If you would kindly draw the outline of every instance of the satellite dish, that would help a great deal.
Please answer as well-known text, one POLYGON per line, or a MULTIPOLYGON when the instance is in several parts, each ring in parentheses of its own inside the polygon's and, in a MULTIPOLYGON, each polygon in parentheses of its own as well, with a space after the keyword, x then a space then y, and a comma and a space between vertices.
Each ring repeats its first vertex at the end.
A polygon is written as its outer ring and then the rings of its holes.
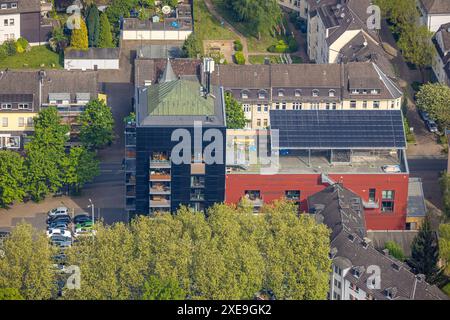
POLYGON ((170 14, 171 10, 172 11, 171 7, 166 5, 167 6, 163 6, 162 9, 162 13, 166 15, 169 14, 170 14))

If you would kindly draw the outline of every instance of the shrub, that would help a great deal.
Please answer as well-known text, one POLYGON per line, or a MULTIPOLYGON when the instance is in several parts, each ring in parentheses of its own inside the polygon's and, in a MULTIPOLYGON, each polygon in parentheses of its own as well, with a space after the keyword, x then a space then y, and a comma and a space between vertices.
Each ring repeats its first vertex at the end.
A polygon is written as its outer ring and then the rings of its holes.
POLYGON ((8 56, 7 51, 5 46, 1 45, 0 46, 0 60, 2 60, 6 58, 8 56))
POLYGON ((21 37, 16 41, 16 49, 18 53, 22 53, 27 50, 29 46, 29 42, 25 38, 21 37))
POLYGON ((4 42, 3 45, 6 51, 7 56, 14 56, 17 52, 16 48, 16 44, 14 40, 8 40, 4 42))
POLYGON ((244 55, 242 51, 237 52, 235 55, 234 55, 236 63, 240 65, 244 65, 246 61, 245 60, 245 59, 244 55))
POLYGON ((385 248, 389 250, 389 254, 395 258, 401 261, 404 261, 406 257, 405 256, 402 249, 396 242, 392 241, 389 241, 385 243, 385 248))
POLYGON ((276 45, 272 45, 268 50, 269 52, 280 53, 286 53, 289 49, 289 47, 284 40, 279 40, 277 44, 276 45))
POLYGON ((234 47, 235 51, 240 52, 238 51, 243 51, 243 46, 240 40, 235 40, 234 43, 234 47))
POLYGON ((299 47, 297 42, 296 42, 295 38, 290 38, 289 41, 289 48, 290 52, 294 52, 298 51, 299 47))

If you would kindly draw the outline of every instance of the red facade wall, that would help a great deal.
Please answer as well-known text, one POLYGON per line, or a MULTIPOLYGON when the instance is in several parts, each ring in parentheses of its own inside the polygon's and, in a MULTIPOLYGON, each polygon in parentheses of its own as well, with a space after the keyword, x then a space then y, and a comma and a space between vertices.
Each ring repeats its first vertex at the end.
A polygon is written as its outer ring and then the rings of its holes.
MULTIPOLYGON (((409 174, 330 174, 330 178, 337 182, 343 183, 343 186, 358 194, 364 201, 368 201, 368 197, 369 189, 376 189, 376 197, 381 206, 381 196, 383 190, 395 190, 395 197, 394 212, 381 212, 381 209, 365 209, 366 221, 366 226, 368 230, 400 230, 405 228, 406 218, 409 174)), ((260 190, 262 198, 265 203, 284 197, 286 190, 301 190, 301 209, 307 212, 306 198, 324 189, 327 185, 322 184, 320 174, 259 175, 257 174, 228 174, 226 178, 226 203, 237 203, 243 196, 246 190, 260 190)))

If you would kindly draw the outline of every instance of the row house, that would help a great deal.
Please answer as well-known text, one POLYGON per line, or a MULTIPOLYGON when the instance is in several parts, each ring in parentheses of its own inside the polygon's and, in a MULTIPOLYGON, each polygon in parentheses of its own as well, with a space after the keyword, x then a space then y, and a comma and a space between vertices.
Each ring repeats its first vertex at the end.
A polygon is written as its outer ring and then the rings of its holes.
POLYGON ((31 45, 35 45, 47 42, 51 33, 52 27, 41 15, 41 0, 0 0, 0 44, 7 40, 16 40, 21 37, 26 38, 31 45))
POLYGON ((420 24, 427 26, 430 31, 434 33, 438 31, 442 25, 450 23, 450 2, 447 0, 417 0, 417 7, 419 11, 420 15, 420 24))
POLYGON ((434 60, 432 66, 435 75, 438 81, 443 84, 450 85, 450 22, 441 26, 434 36, 433 41, 434 46, 437 52, 434 56, 434 60))
POLYGON ((224 87, 226 93, 230 93, 242 104, 248 123, 248 128, 261 129, 270 126, 269 110, 401 110, 402 93, 395 83, 376 64, 368 62, 366 63, 331 64, 268 65, 251 65, 245 66, 223 65, 218 66, 212 76, 213 83, 224 87))
POLYGON ((330 290, 328 294, 328 300, 449 300, 447 296, 435 286, 426 282, 424 275, 413 273, 408 265, 396 259, 390 255, 388 250, 378 251, 367 236, 365 220, 367 216, 360 197, 340 184, 334 184, 308 198, 309 212, 319 223, 323 223, 331 229, 330 257, 332 261, 332 270, 330 274, 330 290))
POLYGON ((76 143, 78 130, 76 119, 90 100, 99 98, 98 81, 97 73, 93 71, 89 72, 57 70, 39 71, 15 71, 5 70, 0 72, 0 112, 1 124, 0 131, 1 143, 0 148, 17 149, 22 148, 34 131, 33 119, 42 108, 53 106, 57 108, 64 122, 71 125, 71 141, 76 143))

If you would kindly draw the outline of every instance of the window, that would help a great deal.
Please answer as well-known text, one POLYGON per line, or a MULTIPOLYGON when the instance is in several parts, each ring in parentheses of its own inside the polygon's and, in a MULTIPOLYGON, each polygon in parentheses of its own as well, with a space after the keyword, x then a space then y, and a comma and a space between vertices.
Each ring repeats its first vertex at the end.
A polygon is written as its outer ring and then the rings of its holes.
POLYGON ((286 110, 287 105, 286 102, 283 102, 282 105, 282 110, 286 110))
POLYGON ((2 127, 8 127, 8 118, 7 117, 3 117, 2 120, 2 127))
POLYGON ((268 112, 269 108, 269 107, 266 103, 264 106, 264 112, 268 112))
POLYGON ((262 105, 260 104, 258 104, 257 107, 257 112, 260 113, 261 113, 262 109, 262 105))
POLYGON ((14 26, 15 22, 14 19, 10 19, 9 21, 9 25, 12 26, 14 26))
POLYGON ((251 110, 250 105, 246 104, 243 104, 244 113, 245 112, 250 112, 251 110))
POLYGON ((287 200, 298 201, 300 200, 300 191, 298 190, 289 190, 285 191, 285 196, 287 200))
POLYGON ((369 202, 376 202, 376 189, 369 189, 369 202))
POLYGON ((261 200, 261 194, 259 190, 246 190, 245 193, 245 197, 250 200, 253 201, 257 200, 261 200))
POLYGON ((330 110, 330 103, 327 102, 326 105, 326 110, 330 110))
POLYGON ((264 119, 264 127, 268 127, 268 119, 264 119))
POLYGON ((278 90, 278 97, 284 97, 285 95, 284 90, 278 90))
POLYGON ((391 109, 394 109, 395 107, 395 101, 391 101, 391 109))
POLYGON ((7 4, 3 3, 5 4, 1 4, 1 9, 7 9, 7 4))
POLYGON ((275 109, 278 110, 280 109, 280 103, 276 103, 275 105, 275 109))
POLYGON ((34 122, 33 117, 28 117, 27 120, 27 126, 34 126, 34 122))
POLYGON ((302 110, 302 103, 298 102, 294 102, 293 105, 293 110, 302 110))
POLYGON ((352 89, 352 92, 350 93, 355 94, 359 94, 359 90, 356 89, 352 89))
POLYGON ((204 191, 203 189, 192 189, 191 191, 190 200, 193 201, 201 201, 205 200, 205 196, 204 191))
POLYGON ((18 120, 18 126, 20 127, 24 127, 24 123, 25 121, 24 117, 19 117, 18 120))
POLYGON ((241 98, 244 99, 248 99, 248 91, 242 91, 241 94, 241 98))
POLYGON ((13 9, 17 8, 17 3, 11 3, 11 8, 13 9))
POLYGON ((29 104, 27 103, 19 103, 18 105, 18 109, 29 109, 29 104))
POLYGON ((374 101, 373 104, 373 108, 376 109, 380 108, 380 101, 374 101))
POLYGON ((371 92, 371 94, 380 94, 381 90, 377 89, 372 89, 371 92))
POLYGON ((357 105, 357 102, 355 100, 351 100, 353 101, 350 101, 350 108, 355 109, 357 105))
POLYGON ((330 90, 329 93, 330 98, 331 97, 335 97, 335 95, 336 91, 334 90, 330 90))
POLYGON ((342 275, 342 271, 339 267, 335 265, 334 268, 334 272, 339 275, 342 275))
POLYGON ((318 89, 314 89, 312 92, 312 96, 314 97, 318 97, 319 95, 319 90, 318 89))
POLYGON ((382 212, 393 212, 394 210, 394 202, 395 192, 392 190, 385 190, 387 191, 382 191, 382 204, 381 208, 382 212))
POLYGON ((294 92, 295 97, 301 97, 302 93, 303 92, 299 89, 295 90, 295 94, 294 92))
POLYGON ((332 109, 335 110, 337 109, 337 104, 336 103, 332 103, 332 109))
POLYGON ((266 99, 266 92, 264 91, 259 91, 258 96, 259 99, 266 99))
POLYGON ((9 22, 8 19, 4 19, 4 26, 8 26, 9 22))
POLYGON ((257 119, 257 127, 261 127, 261 119, 257 119))
POLYGON ((1 105, 1 109, 12 109, 12 104, 10 103, 2 103, 1 105))
POLYGON ((319 108, 319 103, 312 103, 312 109, 314 110, 318 110, 319 108))
POLYGON ((363 108, 366 109, 367 109, 368 103, 365 99, 363 102, 363 108))

